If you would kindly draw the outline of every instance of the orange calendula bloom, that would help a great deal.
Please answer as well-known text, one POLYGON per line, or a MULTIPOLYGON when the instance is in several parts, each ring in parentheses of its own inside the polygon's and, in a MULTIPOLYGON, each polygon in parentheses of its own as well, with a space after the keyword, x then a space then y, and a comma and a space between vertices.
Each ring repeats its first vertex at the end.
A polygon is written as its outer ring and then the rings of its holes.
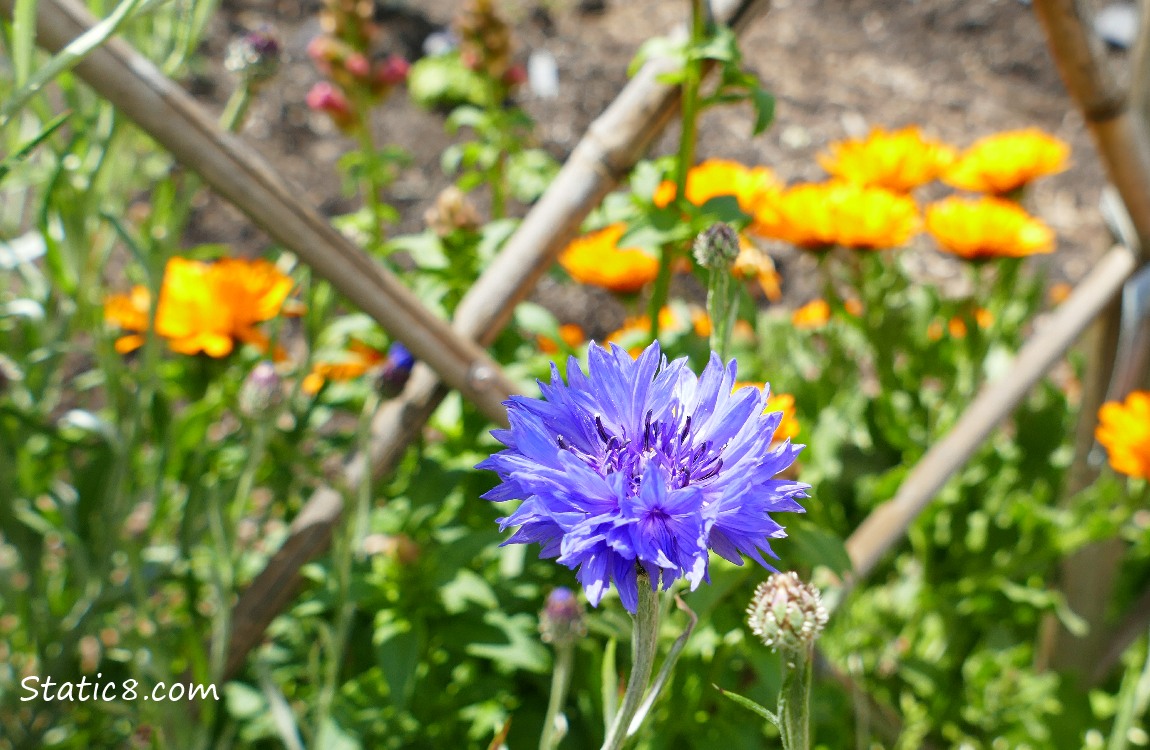
POLYGON ((802 184, 770 195, 759 203, 752 230, 764 236, 786 241, 804 248, 817 249, 837 245, 850 248, 876 250, 905 245, 919 229, 921 221, 913 198, 876 187, 870 187, 839 181, 834 182, 802 184))
POLYGON ((969 260, 1009 257, 1021 257, 1052 252, 1054 248, 1054 233, 1049 227, 1010 201, 989 197, 974 199, 952 197, 928 206, 926 213, 926 228, 944 250, 969 260))
MULTIPOLYGON (((585 333, 581 326, 569 323, 560 325, 558 331, 560 340, 570 348, 575 348, 581 345, 586 339, 585 333)), ((560 351, 560 344, 547 336, 539 335, 537 341, 540 351, 546 354, 554 354, 560 351)))
POLYGON ((864 139, 852 139, 831 144, 829 153, 820 154, 817 159, 827 172, 840 179, 862 185, 879 187, 895 192, 905 192, 934 180, 955 158, 955 150, 941 142, 925 139, 917 127, 913 126, 892 132, 877 127, 864 139))
MULTIPOLYGON (((796 416, 794 395, 784 393, 772 394, 768 396, 765 412, 782 412, 782 419, 775 431, 773 438, 773 442, 781 442, 789 439, 793 439, 799 434, 800 426, 796 416)), ((736 391, 745 387, 753 387, 761 389, 763 386, 757 383, 742 381, 734 383, 732 390, 736 391)))
POLYGON ((618 242, 626 230, 625 224, 617 223, 574 240, 559 256, 559 262, 572 278, 582 283, 602 287, 617 293, 634 293, 657 277, 659 266, 658 260, 638 248, 618 248, 618 242))
MULTIPOLYGON (((735 161, 720 159, 709 159, 690 169, 687 176, 686 197, 691 204, 701 206, 714 197, 733 196, 737 198, 740 208, 750 215, 764 194, 779 188, 780 184, 770 169, 763 167, 748 167, 735 161)), ((676 198, 676 184, 672 181, 663 181, 657 189, 653 197, 654 204, 660 208, 667 206, 676 198)))
POLYGON ((1098 413, 1099 423, 1095 432, 1096 440, 1107 449, 1110 465, 1115 471, 1131 477, 1150 479, 1150 391, 1134 391, 1122 402, 1110 402, 1103 404, 1098 413))
POLYGON ((745 279, 755 279, 758 283, 764 294, 770 302, 777 302, 781 298, 780 277, 770 256, 758 248, 745 237, 740 235, 740 250, 732 267, 732 272, 738 277, 745 279))
POLYGON ((327 381, 343 382, 355 379, 363 375, 386 360, 386 354, 354 339, 348 345, 346 356, 340 360, 331 362, 322 361, 314 363, 310 372, 301 383, 301 390, 308 395, 315 395, 327 381))
MULTIPOLYGON (((185 354, 205 354, 218 358, 232 353, 236 340, 252 343, 266 350, 269 339, 254 326, 279 315, 294 284, 291 278, 283 274, 270 262, 263 260, 223 259, 213 264, 176 257, 167 262, 155 318, 155 332, 168 341, 171 350, 185 354)), ((137 285, 128 295, 111 295, 105 304, 105 319, 135 333, 121 338, 116 343, 116 349, 122 353, 137 349, 145 340, 139 333, 147 329, 150 296, 146 288, 137 285)))
POLYGON ((995 134, 979 140, 968 149, 943 172, 942 181, 959 189, 1003 195, 1022 187, 1035 179, 1063 171, 1067 166, 1070 149, 1066 143, 1035 128, 1031 128, 995 134))
POLYGON ((829 304, 825 300, 816 299, 795 310, 792 314, 792 324, 796 329, 813 330, 823 327, 829 321, 831 312, 829 304))
MULTIPOLYGON (((659 325, 661 332, 679 335, 692 331, 699 336, 705 338, 710 335, 712 328, 711 320, 704 309, 695 305, 681 306, 676 309, 669 306, 663 307, 659 314, 659 325), (686 311, 686 319, 679 314, 686 311)), ((608 335, 607 341, 624 347, 632 354, 641 353, 651 342, 650 332, 651 322, 648 315, 640 315, 626 318, 623 326, 608 335)))

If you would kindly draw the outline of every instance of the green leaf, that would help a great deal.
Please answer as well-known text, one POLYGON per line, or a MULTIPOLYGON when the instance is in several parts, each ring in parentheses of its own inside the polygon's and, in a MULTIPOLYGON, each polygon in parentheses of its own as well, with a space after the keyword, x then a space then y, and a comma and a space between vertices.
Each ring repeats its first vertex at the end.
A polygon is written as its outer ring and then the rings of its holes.
MULTIPOLYGON (((678 59, 684 64, 686 46, 682 41, 674 40, 667 37, 655 37, 648 40, 641 45, 628 67, 628 76, 634 76, 648 60, 657 58, 678 59)), ((682 74, 682 65, 675 74, 668 73, 663 75, 677 75, 681 80, 682 74)))
POLYGON ((831 532, 804 521, 796 521, 787 526, 787 541, 780 545, 789 559, 800 561, 807 566, 814 567, 820 565, 825 566, 838 575, 842 576, 852 571, 852 564, 842 539, 831 532))
POLYGON ((770 721, 777 726, 780 726, 778 717, 772 712, 756 702, 735 693, 725 690, 717 685, 713 685, 721 694, 737 704, 770 721))
POLYGON ((92 51, 101 45, 116 32, 119 28, 145 0, 124 0, 114 10, 111 15, 96 24, 69 44, 40 68, 0 106, 0 129, 4 128, 14 114, 56 77, 72 69, 92 51))
POLYGON ((408 621, 388 621, 387 616, 391 612, 383 612, 379 618, 373 638, 376 652, 376 659, 382 670, 389 689, 391 702, 399 710, 404 710, 411 695, 416 671, 422 652, 423 632, 408 621))
POLYGON ((755 112, 755 121, 752 130, 752 135, 757 135, 765 131, 773 121, 775 106, 775 97, 761 88, 754 88, 751 93, 752 104, 755 112))
POLYGON ((49 137, 68 120, 71 115, 71 111, 60 114, 47 123, 40 132, 24 143, 16 147, 14 151, 0 160, 0 181, 19 163, 24 159, 38 146, 49 137))

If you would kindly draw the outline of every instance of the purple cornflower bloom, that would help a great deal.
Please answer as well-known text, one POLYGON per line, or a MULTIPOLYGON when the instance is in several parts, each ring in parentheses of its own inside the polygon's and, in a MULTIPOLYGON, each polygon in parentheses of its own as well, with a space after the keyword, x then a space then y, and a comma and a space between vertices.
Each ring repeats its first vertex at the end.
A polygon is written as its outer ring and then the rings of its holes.
POLYGON ((564 384, 553 364, 550 384, 539 383, 546 401, 514 395, 507 403, 510 429, 491 433, 508 447, 477 465, 497 472, 503 483, 482 496, 490 501, 524 500, 510 516, 498 520, 502 528, 520 527, 505 543, 541 543, 541 554, 575 570, 590 602, 596 607, 613 581, 628 612, 636 612, 638 568, 645 570, 653 588, 686 577, 694 590, 708 575, 709 550, 740 566, 744 554, 773 571, 760 552, 776 557, 767 540, 786 536, 768 512, 804 512, 797 499, 806 497, 810 485, 774 477, 794 462, 802 447, 786 442, 772 447, 772 437, 781 420, 782 412, 766 413, 767 389, 744 388, 732 393, 737 363, 725 366, 715 353, 699 378, 688 368, 686 358, 668 362, 655 342, 636 361, 621 348, 590 345, 588 375, 573 357, 568 361, 568 384, 564 384))

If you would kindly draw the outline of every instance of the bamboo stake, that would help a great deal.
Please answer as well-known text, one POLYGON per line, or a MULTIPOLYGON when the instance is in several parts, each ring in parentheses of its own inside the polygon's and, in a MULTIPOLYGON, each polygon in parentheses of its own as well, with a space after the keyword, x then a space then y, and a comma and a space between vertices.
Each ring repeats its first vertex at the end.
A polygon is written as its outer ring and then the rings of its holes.
MULTIPOLYGON (((670 68, 667 60, 651 59, 589 128, 549 188, 460 303, 454 317, 456 331, 486 344, 493 340, 512 315, 516 303, 525 298, 574 235, 584 219, 645 154, 678 110, 678 88, 658 82, 657 78, 670 68)), ((225 674, 234 676, 271 621, 291 603, 301 582, 299 568, 325 551, 344 508, 341 495, 326 488, 315 492, 292 525, 288 540, 241 596, 233 610, 233 630, 225 674)), ((448 391, 429 368, 417 365, 401 397, 384 403, 373 419, 368 453, 353 455, 345 467, 347 486, 356 486, 369 470, 376 479, 390 473, 448 391)), ((719 0, 713 3, 716 17, 739 32, 768 7, 768 0, 719 0)))
MULTIPOLYGON (((1131 100, 1138 108, 1146 103, 1145 91, 1130 95, 1120 89, 1107 64, 1101 41, 1092 32, 1091 14, 1086 0, 1035 0, 1034 9, 1045 29, 1050 50, 1072 99, 1082 112, 1108 174, 1122 200, 1138 236, 1140 261, 1146 261, 1150 236, 1150 138, 1141 112, 1131 110, 1131 100)), ((1061 562, 1061 578, 1068 605, 1088 623, 1090 630, 1084 638, 1077 638, 1049 616, 1046 620, 1040 641, 1038 665, 1087 674, 1107 641, 1104 618, 1121 560, 1122 543, 1115 539, 1088 545, 1061 562)), ((1121 301, 1117 297, 1103 309, 1087 345, 1088 363, 1075 439, 1075 454, 1063 495, 1065 503, 1097 478, 1098 470, 1087 460, 1093 447, 1097 411, 1104 400, 1113 373, 1121 323, 1121 301)), ((1132 77, 1135 85, 1144 86, 1148 28, 1142 28, 1137 46, 1138 68, 1132 77)))
POLYGON ((854 568, 849 585, 868 575, 886 552, 901 539, 910 524, 929 503, 950 477, 961 468, 990 434, 1012 411, 1029 391, 1067 351, 1091 322, 1114 298, 1136 266, 1135 253, 1122 246, 1116 246, 1104 255, 1068 298, 1020 350, 1009 370, 1000 378, 984 386, 948 434, 931 448, 905 479, 893 499, 877 507, 847 540, 846 547, 854 568))
MULTIPOLYGON (((240 209, 275 240, 295 253, 355 304, 406 345, 417 358, 435 369, 448 384, 460 390, 494 421, 506 420, 502 400, 519 389, 478 345, 451 330, 449 324, 433 315, 400 281, 331 226, 324 217, 296 197, 301 192, 286 182, 257 152, 234 135, 226 132, 185 92, 122 40, 114 39, 94 51, 74 68, 78 75, 215 190, 240 209)), ((44 48, 57 52, 98 22, 74 0, 41 0, 37 7, 37 42, 44 48)), ((0 12, 11 16, 15 0, 0 0, 0 12)))

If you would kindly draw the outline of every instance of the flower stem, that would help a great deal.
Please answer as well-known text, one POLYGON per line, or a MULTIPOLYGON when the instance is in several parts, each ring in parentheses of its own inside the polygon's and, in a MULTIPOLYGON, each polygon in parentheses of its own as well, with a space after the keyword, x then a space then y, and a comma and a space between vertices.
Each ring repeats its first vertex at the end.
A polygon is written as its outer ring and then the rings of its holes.
POLYGON ((710 348, 719 354, 721 360, 726 361, 730 337, 738 311, 737 289, 732 289, 730 269, 716 268, 710 271, 707 307, 712 320, 712 331, 710 339, 710 348))
POLYGON ((382 187, 377 180, 379 154, 372 131, 370 102, 362 98, 357 109, 361 120, 357 129, 357 134, 363 155, 363 174, 361 180, 361 190, 371 221, 370 231, 371 249, 376 252, 382 247, 383 239, 380 192, 382 187))
POLYGON ((559 744, 566 732, 566 725, 561 727, 557 723, 561 715, 567 690, 570 682, 573 648, 573 643, 556 644, 556 659, 551 685, 549 702, 539 746, 540 750, 553 750, 559 744))
POLYGON ((638 600, 632 640, 632 670, 622 702, 601 750, 618 750, 623 747, 632 718, 640 706, 652 673, 658 638, 660 608, 658 592, 653 589, 647 574, 641 573, 638 577, 638 600))
POLYGON ((809 701, 813 667, 813 646, 807 646, 799 649, 781 649, 783 677, 779 695, 777 714, 784 750, 810 750, 809 723, 809 701))
MULTIPOLYGON (((682 204, 686 202, 686 186, 688 173, 694 161, 699 105, 699 88, 702 75, 702 61, 693 54, 695 49, 704 39, 706 32, 704 5, 705 0, 691 0, 691 25, 688 49, 690 53, 685 62, 685 73, 682 85, 681 126, 678 160, 676 172, 676 203, 682 204)), ((668 297, 672 270, 677 248, 672 245, 664 245, 661 250, 660 267, 648 309, 651 325, 651 337, 657 340, 659 332, 658 312, 665 306, 668 297)))

